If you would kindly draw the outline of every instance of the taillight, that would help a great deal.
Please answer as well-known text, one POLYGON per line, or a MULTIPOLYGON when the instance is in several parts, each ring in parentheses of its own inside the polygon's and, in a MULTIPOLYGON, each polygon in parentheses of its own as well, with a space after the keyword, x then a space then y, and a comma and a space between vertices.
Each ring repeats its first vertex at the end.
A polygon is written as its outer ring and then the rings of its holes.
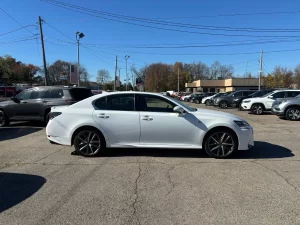
POLYGON ((61 112, 50 112, 49 115, 49 119, 51 120, 58 116, 62 114, 61 112))

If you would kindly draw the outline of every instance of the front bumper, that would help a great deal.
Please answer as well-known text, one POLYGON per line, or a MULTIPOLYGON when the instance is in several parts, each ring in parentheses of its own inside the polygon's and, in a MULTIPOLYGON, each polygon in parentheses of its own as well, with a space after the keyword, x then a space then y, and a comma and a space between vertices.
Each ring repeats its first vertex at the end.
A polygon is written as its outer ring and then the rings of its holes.
POLYGON ((284 115, 284 111, 282 111, 279 107, 275 105, 276 106, 273 106, 271 110, 272 112, 272 114, 274 114, 278 116, 283 116, 284 115))
POLYGON ((251 105, 248 103, 243 103, 242 101, 241 106, 241 110, 245 111, 249 111, 251 109, 251 105))
POLYGON ((250 129, 241 129, 241 132, 239 136, 239 145, 238 150, 247 150, 252 147, 254 146, 254 137, 253 130, 252 128, 250 129))

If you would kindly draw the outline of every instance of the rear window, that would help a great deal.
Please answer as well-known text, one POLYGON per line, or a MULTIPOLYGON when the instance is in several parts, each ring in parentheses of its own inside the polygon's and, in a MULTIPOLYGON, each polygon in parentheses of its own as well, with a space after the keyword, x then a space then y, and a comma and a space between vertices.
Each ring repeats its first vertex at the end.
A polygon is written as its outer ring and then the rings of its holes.
POLYGON ((93 94, 91 90, 90 89, 82 88, 74 88, 69 90, 70 94, 72 97, 74 99, 78 101, 88 98, 92 96, 93 96, 93 94))

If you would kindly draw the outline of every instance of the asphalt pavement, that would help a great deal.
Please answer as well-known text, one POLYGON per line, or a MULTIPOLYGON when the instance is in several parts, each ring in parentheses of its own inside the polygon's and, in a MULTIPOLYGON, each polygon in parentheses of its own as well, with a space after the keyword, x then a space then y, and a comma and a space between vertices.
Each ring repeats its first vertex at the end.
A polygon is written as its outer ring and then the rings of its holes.
MULTIPOLYGON (((10 127, 0 129, 0 225, 19 225, 96 224, 110 225, 129 224, 156 224, 169 225, 178 224, 204 225, 214 224, 231 225, 254 224, 290 225, 300 224, 300 151, 299 147, 300 133, 300 123, 283 120, 273 115, 253 115, 233 109, 222 110, 230 112, 246 119, 254 128, 255 146, 251 150, 240 152, 232 158, 223 160, 210 158, 199 150, 185 150, 117 149, 107 150, 98 157, 86 158, 71 154, 73 148, 50 144, 46 139, 44 126, 38 123, 14 123, 10 127)), ((196 106, 207 108, 201 104, 196 106)))

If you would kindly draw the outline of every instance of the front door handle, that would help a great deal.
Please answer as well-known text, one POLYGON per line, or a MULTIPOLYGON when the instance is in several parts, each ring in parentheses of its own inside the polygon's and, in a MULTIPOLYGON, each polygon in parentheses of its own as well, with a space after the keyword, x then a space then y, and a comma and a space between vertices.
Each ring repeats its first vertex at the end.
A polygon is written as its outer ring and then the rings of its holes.
POLYGON ((146 115, 146 116, 141 117, 142 120, 151 121, 153 120, 153 118, 146 115))
POLYGON ((109 118, 109 115, 107 115, 103 113, 99 114, 96 116, 99 118, 109 118))

